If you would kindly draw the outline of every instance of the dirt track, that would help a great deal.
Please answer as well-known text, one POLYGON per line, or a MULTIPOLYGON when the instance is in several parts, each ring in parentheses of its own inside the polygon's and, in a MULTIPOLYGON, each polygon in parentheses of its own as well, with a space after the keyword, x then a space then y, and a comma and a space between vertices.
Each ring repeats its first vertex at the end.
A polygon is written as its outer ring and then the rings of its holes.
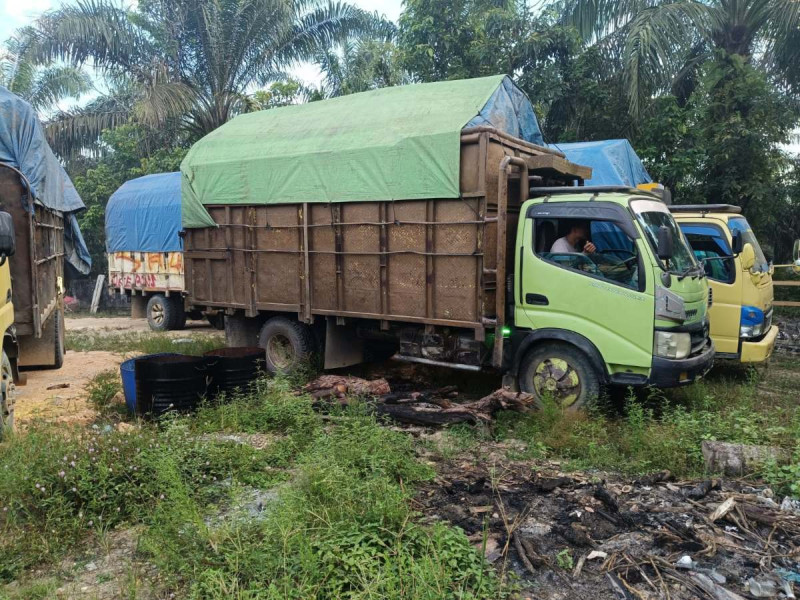
MULTIPOLYGON (((85 386, 90 380, 103 371, 117 368, 127 355, 105 351, 89 351, 83 352, 67 351, 62 369, 54 370, 38 370, 26 372, 27 384, 18 388, 15 415, 17 426, 24 427, 37 420, 61 423, 86 423, 95 418, 96 413, 88 403, 85 386)), ((146 319, 131 319, 127 317, 68 318, 66 322, 67 334, 89 332, 101 335, 118 335, 124 332, 146 333, 150 331, 146 319)), ((188 322, 185 330, 166 333, 176 337, 185 337, 192 331, 213 331, 206 322, 188 322)))

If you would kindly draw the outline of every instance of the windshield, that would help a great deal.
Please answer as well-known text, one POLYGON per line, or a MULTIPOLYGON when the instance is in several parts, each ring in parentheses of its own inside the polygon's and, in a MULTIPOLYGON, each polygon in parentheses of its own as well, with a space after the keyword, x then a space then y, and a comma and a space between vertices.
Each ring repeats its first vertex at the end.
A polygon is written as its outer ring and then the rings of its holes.
POLYGON ((659 228, 665 225, 670 231, 674 241, 674 255, 669 261, 669 270, 673 273, 682 273, 691 268, 696 268, 697 264, 685 239, 671 214, 662 203, 649 200, 636 200, 631 202, 631 206, 639 223, 645 231, 653 250, 657 249, 659 228))
POLYGON ((769 271, 769 264, 746 218, 742 217, 736 217, 729 219, 728 224, 731 233, 737 231, 741 232, 743 244, 750 243, 754 249, 756 261, 751 270, 761 272, 765 272, 769 271))

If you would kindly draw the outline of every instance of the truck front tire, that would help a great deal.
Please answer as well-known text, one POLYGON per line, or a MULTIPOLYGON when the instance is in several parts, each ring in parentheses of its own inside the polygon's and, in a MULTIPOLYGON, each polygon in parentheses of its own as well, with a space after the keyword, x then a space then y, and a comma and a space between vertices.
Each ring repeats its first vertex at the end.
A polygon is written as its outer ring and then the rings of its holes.
POLYGON ((305 365, 317 350, 317 345, 312 330, 308 325, 283 317, 273 317, 266 322, 261 329, 259 336, 259 346, 265 350, 266 356, 266 368, 271 374, 292 372, 305 365))
POLYGON ((519 384, 522 391, 533 394, 535 403, 540 409, 549 401, 554 402, 563 409, 573 411, 583 409, 589 401, 599 396, 601 387, 600 377, 585 354, 575 347, 565 343, 545 343, 531 349, 523 359, 519 373, 519 384))
POLYGON ((2 353, 2 362, 0 365, 0 372, 2 376, 0 394, 0 438, 2 438, 4 433, 13 430, 14 426, 14 408, 16 393, 13 377, 13 372, 10 359, 4 350, 2 353))

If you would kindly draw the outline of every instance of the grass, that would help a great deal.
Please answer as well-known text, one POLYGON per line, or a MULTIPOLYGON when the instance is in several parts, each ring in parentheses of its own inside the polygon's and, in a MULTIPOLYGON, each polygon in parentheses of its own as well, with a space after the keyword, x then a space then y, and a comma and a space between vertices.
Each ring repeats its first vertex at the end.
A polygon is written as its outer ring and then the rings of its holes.
POLYGON ((106 413, 114 407, 113 401, 117 395, 122 389, 119 372, 116 370, 106 370, 93 377, 86 386, 86 391, 89 403, 100 413, 106 413))
MULTIPOLYGON (((134 527, 141 530, 137 554, 157 567, 160 593, 183 598, 502 598, 508 591, 458 528, 421 525, 409 502, 416 484, 433 478, 432 468, 416 459, 411 437, 387 429, 355 407, 324 418, 312 410, 310 397, 294 395, 290 381, 262 380, 251 393, 233 398, 229 404, 203 407, 194 415, 169 418, 125 433, 99 425, 88 429, 39 426, 0 444, 0 581, 21 581, 20 585, 0 591, 0 597, 47 597, 53 590, 52 577, 33 577, 33 571, 47 573, 66 556, 96 545, 112 531, 134 527), (261 450, 235 440, 240 432, 271 434, 271 442, 261 450), (255 491, 269 498, 263 511, 255 516, 245 507, 255 491)), ((110 382, 102 381, 94 388, 104 400, 110 393, 110 382)))
POLYGON ((224 340, 221 334, 215 334, 193 335, 187 332, 186 336, 177 337, 172 335, 149 332, 119 334, 76 332, 70 332, 66 340, 66 349, 74 351, 107 351, 121 353, 142 353, 146 354, 172 352, 194 355, 199 355, 206 351, 224 346, 224 340))
MULTIPOLYGON (((777 446, 794 450, 800 447, 800 410, 796 401, 796 390, 800 382, 800 373, 796 372, 792 358, 774 357, 769 379, 763 379, 753 371, 721 367, 708 379, 689 387, 663 392, 654 391, 642 397, 628 395, 621 408, 608 400, 599 402, 587 413, 563 412, 552 404, 539 413, 521 416, 515 413, 502 414, 494 431, 496 439, 518 439, 526 442, 528 450, 523 456, 529 458, 545 457, 566 460, 571 469, 594 468, 636 474, 668 469, 679 477, 692 477, 705 475, 701 447, 703 440, 718 440, 739 443, 777 446)), ((800 475, 798 467, 783 469, 768 465, 760 474, 771 478, 782 492, 789 493, 793 484, 791 478, 800 475)))

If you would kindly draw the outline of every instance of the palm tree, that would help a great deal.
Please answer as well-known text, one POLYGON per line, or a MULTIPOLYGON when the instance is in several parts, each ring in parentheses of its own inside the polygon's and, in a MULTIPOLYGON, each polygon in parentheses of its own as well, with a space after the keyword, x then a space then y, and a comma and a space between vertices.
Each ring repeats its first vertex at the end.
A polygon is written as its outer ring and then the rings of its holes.
POLYGON ((92 90, 91 81, 87 74, 74 66, 51 64, 38 65, 34 63, 30 54, 30 38, 23 29, 7 41, 4 48, 0 49, 0 85, 26 100, 38 111, 49 111, 55 108, 59 102, 67 98, 77 99, 83 94, 92 90))
POLYGON ((369 39, 349 40, 334 49, 326 49, 318 53, 316 61, 324 77, 321 88, 312 94, 312 98, 321 97, 333 97, 371 90, 382 87, 401 85, 411 82, 411 76, 402 68, 398 49, 392 40, 369 39))
POLYGON ((800 85, 800 73, 797 63, 800 58, 800 1, 790 0, 566 0, 567 20, 576 26, 585 39, 607 47, 618 54, 632 113, 637 114, 645 98, 655 91, 671 87, 685 95, 690 92, 695 70, 716 51, 741 56, 748 62, 756 61, 774 73, 788 86, 800 85))
POLYGON ((110 0, 82 0, 43 15, 37 23, 36 52, 41 61, 62 59, 75 66, 93 64, 113 91, 90 106, 60 114, 49 127, 59 148, 80 148, 87 140, 96 139, 101 131, 131 117, 145 125, 161 127, 177 120, 190 141, 206 135, 237 114, 252 109, 250 95, 254 89, 285 78, 284 69, 352 36, 369 32, 379 25, 375 16, 346 3, 321 0, 141 0, 134 12, 110 0))

